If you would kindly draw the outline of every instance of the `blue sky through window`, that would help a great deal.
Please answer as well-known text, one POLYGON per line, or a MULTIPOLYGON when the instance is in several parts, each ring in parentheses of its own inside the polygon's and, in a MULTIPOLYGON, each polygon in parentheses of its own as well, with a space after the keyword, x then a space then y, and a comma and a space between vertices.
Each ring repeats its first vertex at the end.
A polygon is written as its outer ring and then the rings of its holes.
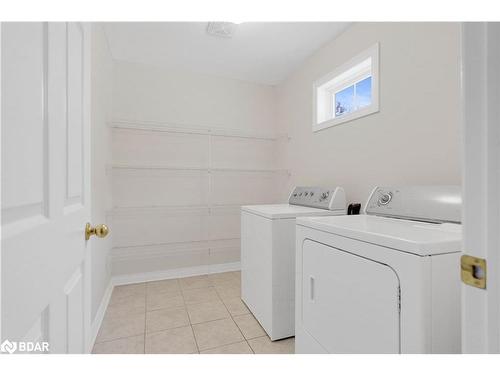
POLYGON ((365 107, 371 104, 372 100, 371 85, 372 81, 371 77, 368 77, 361 81, 356 84, 356 105, 357 109, 365 107))
POLYGON ((334 97, 335 109, 335 117, 337 117, 354 111, 361 108, 368 106, 372 103, 372 77, 370 76, 336 93, 334 97))
POLYGON ((346 88, 340 91, 335 94, 335 116, 339 116, 351 112, 354 108, 354 85, 346 88))

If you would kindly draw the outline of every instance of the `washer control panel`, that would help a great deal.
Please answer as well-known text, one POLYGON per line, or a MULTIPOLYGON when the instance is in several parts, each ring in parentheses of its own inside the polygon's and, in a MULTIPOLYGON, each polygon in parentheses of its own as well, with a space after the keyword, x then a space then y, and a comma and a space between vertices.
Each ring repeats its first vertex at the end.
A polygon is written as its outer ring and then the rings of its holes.
POLYGON ((289 204, 325 209, 332 210, 337 210, 341 209, 345 210, 346 205, 345 198, 345 194, 342 188, 338 187, 330 189, 318 187, 295 187, 290 196, 289 200, 289 204))

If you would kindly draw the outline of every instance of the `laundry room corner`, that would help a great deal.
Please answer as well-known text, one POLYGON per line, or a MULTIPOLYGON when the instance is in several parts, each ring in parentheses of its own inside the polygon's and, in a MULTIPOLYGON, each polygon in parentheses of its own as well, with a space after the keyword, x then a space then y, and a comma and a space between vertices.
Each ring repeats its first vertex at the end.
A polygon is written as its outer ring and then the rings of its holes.
MULTIPOLYGON (((112 144, 112 161, 109 166, 112 183, 113 206, 109 213, 113 223, 113 246, 111 257, 113 278, 118 284, 236 270, 240 268, 240 230, 239 207, 244 204, 273 202, 281 192, 289 175, 278 162, 277 151, 287 138, 275 131, 274 86, 207 74, 188 67, 170 66, 164 62, 153 63, 154 56, 142 61, 140 51, 132 51, 126 46, 129 41, 146 35, 148 28, 139 26, 136 35, 128 33, 126 25, 104 24, 114 55, 113 106, 110 124, 112 144)), ((158 46, 161 40, 150 40, 158 46)))

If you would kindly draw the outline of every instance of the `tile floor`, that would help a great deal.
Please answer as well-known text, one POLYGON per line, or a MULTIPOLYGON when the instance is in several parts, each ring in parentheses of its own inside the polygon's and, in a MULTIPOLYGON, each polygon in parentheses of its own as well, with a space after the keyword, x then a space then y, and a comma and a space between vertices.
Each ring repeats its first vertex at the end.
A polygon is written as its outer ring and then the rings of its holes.
POLYGON ((223 273, 119 286, 115 287, 92 353, 141 354, 167 353, 186 354, 196 353, 207 354, 288 354, 294 352, 294 338, 272 342, 240 298, 240 271, 223 273))

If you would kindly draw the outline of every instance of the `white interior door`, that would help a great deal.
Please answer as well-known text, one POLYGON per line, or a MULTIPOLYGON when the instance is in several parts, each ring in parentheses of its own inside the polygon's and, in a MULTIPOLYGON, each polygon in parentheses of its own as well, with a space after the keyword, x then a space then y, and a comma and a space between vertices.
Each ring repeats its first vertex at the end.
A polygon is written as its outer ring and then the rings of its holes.
POLYGON ((464 23, 462 27, 463 54, 462 59, 465 155, 464 182, 464 250, 466 254, 486 260, 486 289, 462 284, 462 352, 467 353, 500 353, 500 202, 499 198, 500 184, 500 23, 464 23))
POLYGON ((3 23, 1 27, 2 101, 2 177, 1 329, 1 339, 13 342, 48 342, 50 353, 81 353, 87 350, 89 334, 89 278, 90 252, 84 237, 84 227, 90 216, 89 90, 89 25, 74 23, 3 23))
POLYGON ((302 276, 302 325, 328 353, 342 354, 357 353, 400 353, 400 345, 399 281, 395 272, 388 266, 317 242, 306 240, 303 245, 302 276))

